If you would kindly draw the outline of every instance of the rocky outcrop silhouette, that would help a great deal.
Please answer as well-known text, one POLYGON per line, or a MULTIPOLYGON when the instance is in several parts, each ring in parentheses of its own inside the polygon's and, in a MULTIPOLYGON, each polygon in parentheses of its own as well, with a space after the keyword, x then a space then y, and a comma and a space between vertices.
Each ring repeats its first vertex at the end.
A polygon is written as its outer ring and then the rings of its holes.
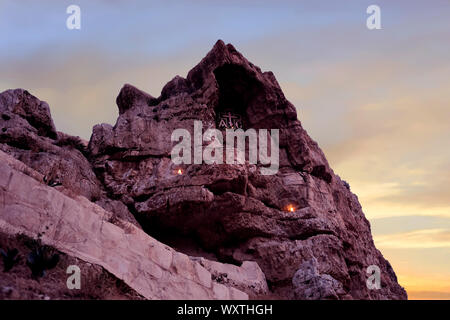
MULTIPOLYGON (((347 184, 333 172, 319 146, 309 136, 297 118, 296 109, 285 97, 273 74, 261 70, 243 57, 234 47, 219 40, 205 58, 184 77, 177 76, 166 84, 157 98, 126 83, 117 97, 119 116, 115 125, 103 124, 95 126, 89 143, 56 131, 47 105, 23 90, 10 90, 0 94, 0 149, 21 161, 31 170, 38 172, 47 188, 61 188, 107 212, 107 221, 117 227, 118 234, 130 226, 141 236, 126 244, 130 250, 141 247, 147 234, 165 244, 172 255, 183 255, 183 262, 173 269, 172 264, 166 266, 167 277, 185 272, 193 266, 204 269, 205 279, 212 276, 213 282, 224 287, 223 293, 208 293, 198 298, 229 298, 243 291, 252 298, 273 296, 284 299, 406 299, 406 292, 398 283, 393 269, 374 246, 369 224, 356 197, 347 184), (279 129, 279 169, 275 175, 262 175, 261 164, 188 164, 176 165, 171 161, 172 131, 181 128, 193 133, 194 121, 201 121, 204 129, 219 127, 218 117, 224 111, 231 112, 241 120, 243 129, 279 129), (381 289, 368 289, 366 268, 371 265, 379 266, 381 273, 381 289)), ((183 298, 183 293, 177 290, 173 296, 160 294, 159 298, 183 298)), ((104 256, 100 255, 95 262, 105 266, 104 256)), ((97 232, 95 228, 85 231, 84 236, 97 232)), ((164 285, 157 276, 153 286, 164 285)), ((0 214, 4 215, 11 209, 4 206, 0 214)), ((140 294, 146 297, 152 296, 136 290, 140 294)))

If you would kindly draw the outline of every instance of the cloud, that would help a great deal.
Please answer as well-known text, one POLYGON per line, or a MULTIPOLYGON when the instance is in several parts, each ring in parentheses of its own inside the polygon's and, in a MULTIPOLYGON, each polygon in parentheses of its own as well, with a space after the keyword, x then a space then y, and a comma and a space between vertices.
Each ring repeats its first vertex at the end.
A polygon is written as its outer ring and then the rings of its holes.
MULTIPOLYGON (((288 99, 296 105, 303 125, 323 149, 334 171, 350 183, 353 192, 357 194, 369 218, 384 217, 396 215, 435 215, 450 216, 450 149, 444 147, 450 139, 450 111, 448 107, 450 80, 448 76, 450 65, 444 54, 450 47, 440 41, 449 29, 420 30, 414 33, 402 31, 409 36, 400 39, 386 33, 383 39, 370 36, 371 42, 364 41, 369 35, 353 27, 343 40, 343 45, 338 43, 345 37, 324 29, 320 43, 330 44, 333 50, 313 57, 308 47, 298 48, 289 52, 299 55, 298 62, 291 67, 291 72, 284 70, 280 82, 288 99), (434 48, 426 51, 419 48, 434 48), (290 73, 298 75, 296 80, 290 73), (329 39, 334 35, 337 40, 329 39)), ((303 40, 310 43, 307 35, 303 40)))
MULTIPOLYGON (((437 298, 438 292, 441 297, 450 295, 450 248, 437 247, 433 248, 394 248, 382 247, 381 250, 385 258, 387 258, 395 270, 399 282, 407 291, 410 299, 419 298, 427 298, 426 292, 430 292, 428 298, 435 297, 437 298)), ((374 243, 379 247, 378 243, 374 243)))
POLYGON ((450 229, 425 229, 423 230, 417 230, 409 232, 404 233, 400 233, 385 235, 375 235, 374 240, 378 247, 383 248, 400 248, 404 249, 413 248, 450 248, 450 229))
POLYGON ((118 114, 115 100, 121 87, 126 83, 130 83, 158 97, 164 84, 180 73, 185 76, 194 60, 202 57, 190 58, 194 53, 187 48, 184 55, 176 54, 148 59, 144 56, 137 55, 132 59, 125 57, 113 56, 106 52, 102 48, 93 46, 62 55, 42 51, 27 59, 11 59, 2 69, 3 82, 1 84, 1 91, 11 88, 25 88, 40 99, 48 101, 57 129, 73 135, 78 135, 86 139, 90 138, 92 126, 99 123, 115 123, 118 114))
POLYGON ((386 235, 398 233, 403 233, 420 230, 427 229, 446 229, 450 230, 450 218, 447 218, 439 216, 418 216, 411 215, 407 216, 397 216, 382 218, 375 218, 370 221, 372 232, 377 235, 386 235))
POLYGON ((408 295, 408 300, 450 300, 450 291, 444 292, 446 291, 423 291, 409 290, 407 291, 408 295))

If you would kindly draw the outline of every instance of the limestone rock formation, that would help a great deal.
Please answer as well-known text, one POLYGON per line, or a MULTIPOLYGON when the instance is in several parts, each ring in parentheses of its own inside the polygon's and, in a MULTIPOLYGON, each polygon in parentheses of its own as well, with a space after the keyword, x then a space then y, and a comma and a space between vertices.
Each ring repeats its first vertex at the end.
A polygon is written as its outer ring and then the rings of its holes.
POLYGON ((0 233, 11 235, 23 234, 32 238, 41 240, 44 244, 49 245, 72 257, 102 267, 118 278, 124 281, 128 286, 147 299, 247 299, 248 295, 232 286, 226 286, 213 280, 210 272, 184 254, 177 252, 149 236, 130 222, 122 220, 118 224, 109 223, 112 213, 104 210, 84 197, 63 188, 56 189, 42 183, 40 174, 0 150, 0 233))
POLYGON ((0 94, 0 110, 1 114, 0 125, 0 150, 12 155, 17 159, 23 162, 33 169, 42 174, 42 181, 51 186, 57 186, 61 185, 77 194, 84 196, 90 200, 98 203, 106 209, 112 211, 118 216, 138 225, 134 217, 128 210, 124 204, 107 197, 106 191, 101 183, 97 178, 87 157, 87 143, 78 137, 74 137, 61 132, 57 132, 53 123, 48 104, 31 95, 28 91, 20 89, 8 90, 0 94))
MULTIPOLYGON (((181 275, 196 283, 192 292, 203 298, 220 298, 243 297, 242 290, 252 297, 272 295, 284 299, 406 299, 406 291, 398 284, 394 271, 373 244, 369 223, 365 218, 357 198, 346 183, 333 172, 318 145, 308 135, 297 118, 295 107, 286 99, 273 74, 261 70, 243 57, 234 47, 219 40, 203 60, 189 72, 186 78, 177 76, 163 87, 160 97, 156 98, 128 84, 123 87, 117 98, 119 116, 115 125, 101 124, 94 127, 88 146, 83 142, 55 130, 47 105, 22 90, 8 91, 0 94, 0 149, 26 164, 27 170, 35 170, 49 181, 62 183, 62 189, 84 199, 83 206, 102 206, 102 215, 111 216, 105 220, 115 223, 105 229, 113 239, 111 243, 119 245, 118 237, 128 239, 127 246, 138 251, 156 241, 146 239, 144 232, 169 246, 160 250, 171 252, 171 262, 157 267, 150 263, 146 272, 159 274, 150 286, 141 290, 146 297, 156 296, 162 298, 183 297, 180 290, 165 294, 151 286, 169 286, 167 279, 181 275), (203 129, 219 127, 218 118, 224 112, 231 112, 240 119, 243 129, 279 129, 279 171, 273 175, 262 175, 262 164, 188 164, 176 165, 171 161, 172 131, 185 128, 193 135, 194 121, 202 121, 203 129), (368 290, 366 268, 376 264, 381 269, 381 289, 368 290), (215 285, 208 287, 207 273, 215 279, 215 285), (135 236, 132 241, 126 230, 131 227, 135 236), (196 267, 204 275, 193 276, 196 267)), ((122 278, 127 278, 130 266, 117 260, 109 262, 102 253, 94 258, 99 265, 112 265, 122 278)), ((97 230, 80 230, 85 238, 97 230)), ((14 224, 14 218, 8 213, 9 223, 14 224)), ((100 251, 104 250, 101 244, 95 243, 100 251)))
POLYGON ((270 295, 265 276, 264 274, 256 262, 250 261, 244 261, 240 267, 234 265, 221 263, 205 259, 206 258, 191 257, 192 260, 197 261, 212 274, 213 279, 219 283, 222 283, 233 287, 247 293, 251 297, 262 297, 270 295))

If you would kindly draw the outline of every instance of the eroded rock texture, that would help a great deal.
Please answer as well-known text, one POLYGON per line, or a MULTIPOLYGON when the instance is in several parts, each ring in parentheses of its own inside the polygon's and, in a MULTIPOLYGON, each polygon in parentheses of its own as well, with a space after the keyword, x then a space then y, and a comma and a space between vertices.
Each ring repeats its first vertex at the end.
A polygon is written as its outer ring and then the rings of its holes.
POLYGON ((256 261, 263 271, 273 292, 285 298, 304 297, 346 299, 405 299, 407 293, 400 287, 390 265, 375 247, 371 237, 370 226, 355 195, 351 193, 346 183, 333 173, 323 153, 302 127, 294 107, 285 97, 272 73, 262 71, 244 58, 232 45, 218 41, 204 59, 188 73, 186 79, 177 76, 164 87, 160 97, 155 98, 130 85, 125 85, 117 98, 120 114, 115 126, 104 124, 95 126, 89 145, 92 163, 99 178, 111 196, 125 204, 142 224, 146 231, 169 244, 181 249, 185 239, 195 240, 198 248, 222 261, 240 264, 245 260, 256 261), (170 153, 173 146, 171 135, 174 129, 185 128, 193 134, 194 120, 202 121, 204 129, 217 127, 217 114, 228 108, 242 117, 244 129, 280 129, 280 169, 276 175, 263 176, 255 165, 181 165, 183 174, 177 175, 178 167, 171 162, 170 153), (330 281, 333 294, 300 293, 306 285, 293 285, 293 277, 309 261, 316 261, 312 284, 330 281), (376 264, 382 271, 382 289, 369 291, 366 286, 366 267, 376 264), (293 213, 285 209, 290 205, 294 207, 293 213))
POLYGON ((0 94, 0 149, 26 164, 43 175, 42 181, 50 186, 56 187, 61 185, 77 194, 81 195, 92 201, 113 212, 119 217, 138 225, 135 219, 124 204, 109 198, 102 184, 97 178, 87 157, 87 143, 78 137, 75 137, 56 131, 50 112, 48 104, 31 95, 28 91, 21 89, 8 90, 0 94))
MULTIPOLYGON (((190 256, 205 257, 228 264, 226 273, 213 262, 200 261, 218 280, 247 292, 252 297, 272 295, 287 299, 406 299, 406 293, 398 283, 393 269, 374 246, 369 223, 365 218, 357 198, 346 183, 333 173, 323 153, 302 127, 294 107, 285 97, 273 74, 262 71, 244 58, 232 45, 218 41, 206 57, 183 78, 178 76, 165 85, 158 99, 128 84, 123 87, 117 98, 119 116, 115 125, 103 124, 95 126, 88 147, 83 141, 56 131, 47 105, 23 90, 10 90, 0 94, 0 149, 20 160, 41 174, 49 186, 62 184, 64 188, 84 197, 116 215, 111 220, 128 221, 136 225, 140 224, 148 234, 190 256), (219 113, 230 110, 241 117, 244 129, 280 129, 280 167, 276 175, 261 175, 260 166, 247 163, 241 165, 219 164, 174 165, 170 157, 172 148, 171 135, 175 129, 185 128, 193 135, 194 121, 202 121, 203 129, 218 127, 217 120, 219 113), (368 290, 366 268, 376 264, 381 270, 381 290, 368 290), (243 267, 235 270, 229 263, 243 267)), ((220 292, 214 292, 214 297, 221 297, 220 292)))
MULTIPOLYGON (((226 285, 212 279, 211 273, 197 262, 193 261, 187 256, 159 242, 131 223, 116 217, 115 223, 111 223, 112 213, 89 201, 85 197, 77 195, 61 186, 54 188, 41 183, 41 174, 8 155, 0 151, 0 235, 6 234, 15 236, 23 234, 34 239, 39 239, 43 244, 48 245, 68 255, 104 269, 123 282, 140 295, 148 299, 248 299, 248 294, 235 288, 234 284, 226 285)), ((88 276, 83 272, 82 277, 88 276)), ((218 266, 226 269, 226 266, 218 266)))

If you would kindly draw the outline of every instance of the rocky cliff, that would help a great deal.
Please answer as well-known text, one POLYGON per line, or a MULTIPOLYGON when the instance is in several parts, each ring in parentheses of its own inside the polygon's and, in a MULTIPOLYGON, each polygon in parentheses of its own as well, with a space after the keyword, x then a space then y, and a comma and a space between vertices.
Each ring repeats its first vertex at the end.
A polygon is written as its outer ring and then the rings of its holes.
POLYGON ((65 233, 53 228, 46 241, 67 253, 102 266, 146 298, 211 298, 274 297, 286 299, 406 299, 406 293, 398 283, 393 269, 374 246, 369 223, 365 218, 357 198, 350 190, 349 186, 332 171, 323 153, 302 127, 294 107, 285 97, 273 74, 262 71, 244 58, 232 45, 218 41, 206 57, 183 78, 178 76, 165 85, 159 97, 154 97, 128 84, 123 87, 117 98, 119 116, 115 125, 103 124, 95 126, 89 143, 56 131, 47 104, 21 89, 7 91, 0 94, 0 150, 25 164, 20 173, 8 173, 11 167, 2 169, 0 217, 10 233, 24 232, 35 236, 42 231, 27 220, 55 226, 60 224, 73 231, 65 233), (238 118, 243 129, 279 129, 279 170, 273 175, 261 174, 261 164, 189 164, 175 165, 171 158, 171 132, 182 127, 193 134, 194 122, 201 121, 204 129, 220 127, 220 117, 225 111, 238 118), (366 269, 371 265, 379 266, 381 273, 381 289, 368 289, 366 269), (182 291, 180 283, 192 283, 191 289, 182 291), (114 247, 119 248, 113 257, 104 254, 114 247), (27 211, 16 210, 21 204, 27 211), (74 245, 81 238, 84 245, 74 245))

